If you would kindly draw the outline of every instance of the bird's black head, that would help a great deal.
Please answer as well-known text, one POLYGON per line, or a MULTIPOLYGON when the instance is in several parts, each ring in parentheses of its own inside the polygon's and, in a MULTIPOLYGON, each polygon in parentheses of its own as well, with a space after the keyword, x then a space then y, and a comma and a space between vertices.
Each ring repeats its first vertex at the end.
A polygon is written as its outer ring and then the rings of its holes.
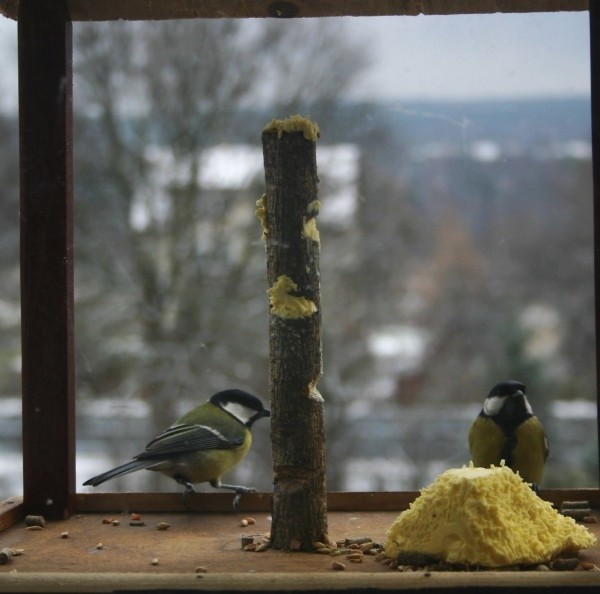
POLYGON ((261 418, 270 416, 270 411, 264 408, 262 402, 255 396, 242 390, 236 389, 230 389, 216 393, 210 398, 210 402, 234 417, 249 428, 250 428, 255 421, 261 418))
POLYGON ((496 384, 491 390, 488 397, 495 396, 518 396, 519 391, 522 395, 526 395, 526 387, 523 383, 512 380, 501 382, 496 384))
POLYGON ((507 432, 513 431, 524 421, 533 415, 531 407, 526 396, 526 386, 520 382, 516 381, 505 381, 497 384, 492 388, 485 401, 481 415, 492 419, 507 432))

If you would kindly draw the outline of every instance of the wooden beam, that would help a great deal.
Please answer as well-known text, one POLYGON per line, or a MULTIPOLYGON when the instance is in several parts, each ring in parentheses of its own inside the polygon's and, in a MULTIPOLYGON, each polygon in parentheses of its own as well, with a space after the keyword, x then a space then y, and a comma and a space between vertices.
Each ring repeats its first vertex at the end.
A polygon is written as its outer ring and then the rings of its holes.
MULTIPOLYGON (((230 513, 233 495, 224 493, 214 493, 210 492, 191 494, 184 500, 181 493, 77 493, 76 498, 76 511, 82 513, 105 512, 185 512, 230 513)), ((380 512, 400 511, 406 509, 419 496, 419 492, 408 491, 404 492, 331 492, 327 494, 327 512, 353 512, 357 511, 380 512)), ((600 489, 557 489, 557 490, 540 490, 540 497, 558 507, 564 501, 588 501, 592 508, 600 508, 600 489)), ((242 496, 238 511, 242 513, 259 512, 266 512, 271 510, 272 493, 249 493, 242 496)))
MULTIPOLYGON (((273 17, 277 18, 342 16, 431 15, 538 12, 583 11, 589 9, 589 0, 175 0, 156 2, 145 0, 68 0, 69 12, 73 21, 151 20, 202 18, 252 18, 273 17)), ((0 0, 0 13, 16 20, 20 0, 0 0)))
POLYGON ((71 496, 75 489, 75 438, 74 409, 72 191, 72 27, 64 0, 49 2, 21 0, 19 7, 18 41, 19 45, 19 95, 21 202, 21 275, 24 503, 25 513, 39 513, 49 518, 63 519, 72 507, 71 496))

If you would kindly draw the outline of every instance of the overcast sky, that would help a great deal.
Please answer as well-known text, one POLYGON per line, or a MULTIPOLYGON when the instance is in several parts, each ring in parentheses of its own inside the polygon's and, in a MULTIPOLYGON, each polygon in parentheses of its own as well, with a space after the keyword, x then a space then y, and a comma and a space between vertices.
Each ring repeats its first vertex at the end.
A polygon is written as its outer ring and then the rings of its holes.
MULTIPOLYGON (((465 99, 582 95, 589 94, 589 36, 587 12, 551 13, 405 17, 349 18, 341 19, 348 33, 362 40, 369 37, 374 61, 372 69, 354 91, 354 97, 396 99, 465 99)), ((15 63, 16 23, 0 16, 0 108, 16 105, 16 68, 15 63)))

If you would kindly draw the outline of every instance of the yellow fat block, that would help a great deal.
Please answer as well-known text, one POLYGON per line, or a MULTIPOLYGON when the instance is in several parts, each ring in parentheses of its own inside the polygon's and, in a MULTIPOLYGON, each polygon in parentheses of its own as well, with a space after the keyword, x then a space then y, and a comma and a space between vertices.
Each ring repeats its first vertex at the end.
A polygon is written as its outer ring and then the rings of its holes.
POLYGON ((307 118, 299 115, 293 115, 286 119, 274 119, 262 130, 265 132, 276 132, 280 139, 284 133, 301 132, 303 133, 303 137, 309 141, 316 142, 319 137, 320 133, 318 125, 307 118))
POLYGON ((315 303, 308 299, 302 296, 296 296, 289 294, 298 290, 298 286, 292 279, 285 275, 278 277, 274 285, 267 290, 272 314, 282 318, 291 319, 307 318, 316 313, 317 309, 315 303))
POLYGON ((400 552, 422 553, 449 563, 478 565, 485 567, 498 567, 521 564, 537 564, 549 561, 564 551, 574 552, 594 546, 597 540, 588 530, 573 520, 558 513, 551 504, 540 499, 520 476, 507 467, 478 468, 472 466, 459 469, 451 469, 438 476, 434 483, 424 489, 408 510, 401 513, 388 530, 385 552, 388 557, 396 558, 400 552))

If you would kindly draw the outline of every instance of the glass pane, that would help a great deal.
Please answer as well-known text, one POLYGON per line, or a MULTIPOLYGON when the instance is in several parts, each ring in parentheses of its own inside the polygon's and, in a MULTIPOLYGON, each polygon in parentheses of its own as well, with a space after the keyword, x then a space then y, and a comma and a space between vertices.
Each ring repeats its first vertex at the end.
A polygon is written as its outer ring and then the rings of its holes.
MULTIPOLYGON (((267 21, 76 24, 76 326, 78 421, 77 483, 127 461, 184 412, 223 388, 240 387, 268 401, 268 319, 264 246, 253 208, 264 189, 260 131, 270 119, 302 112, 319 123, 322 135, 317 145, 322 208, 320 216, 324 375, 319 387, 326 401, 329 490, 400 490, 421 488, 442 470, 468 463, 467 432, 492 384, 505 379, 521 379, 550 439, 550 455, 542 487, 595 486, 597 469, 593 311, 588 14, 550 14, 267 21)), ((251 454, 224 480, 270 491, 272 485, 268 421, 257 422, 251 454)), ((179 490, 169 479, 143 471, 102 484, 97 490, 179 490)), ((1 394, 19 393, 13 376, 19 365, 1 394)))
POLYGON ((19 269, 19 157, 17 111, 16 23, 0 16, 0 155, 0 220, 2 227, 0 234, 0 273, 2 277, 0 296, 0 450, 0 501, 22 492, 21 401, 21 367, 19 269))

